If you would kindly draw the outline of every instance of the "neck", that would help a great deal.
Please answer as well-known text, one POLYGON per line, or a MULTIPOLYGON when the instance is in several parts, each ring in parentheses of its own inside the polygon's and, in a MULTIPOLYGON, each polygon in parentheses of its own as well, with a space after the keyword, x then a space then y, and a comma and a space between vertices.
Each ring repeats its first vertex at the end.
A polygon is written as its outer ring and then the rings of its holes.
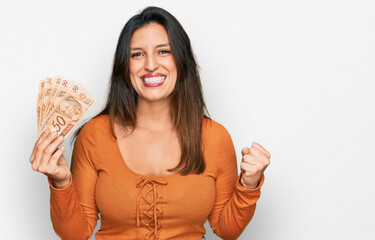
POLYGON ((141 128, 153 131, 158 131, 162 130, 163 131, 167 129, 172 129, 173 125, 170 112, 171 108, 170 107, 170 100, 164 99, 166 100, 155 102, 151 102, 145 101, 141 99, 138 99, 137 108, 137 119, 136 128, 141 128))

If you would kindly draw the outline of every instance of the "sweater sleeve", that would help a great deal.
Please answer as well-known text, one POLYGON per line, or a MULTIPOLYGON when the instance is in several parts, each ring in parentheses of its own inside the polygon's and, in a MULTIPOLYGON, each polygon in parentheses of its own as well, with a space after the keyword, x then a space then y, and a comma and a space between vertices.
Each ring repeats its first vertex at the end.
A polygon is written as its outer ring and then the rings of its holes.
POLYGON ((256 203, 260 196, 260 187, 262 186, 264 179, 264 175, 263 175, 257 189, 249 189, 241 185, 240 180, 241 175, 238 177, 237 168, 236 156, 232 140, 226 129, 222 126, 219 136, 218 155, 217 159, 218 169, 216 180, 216 195, 214 207, 209 217, 209 222, 214 233, 224 239, 237 239, 243 231, 254 215, 256 203))
POLYGON ((95 130, 89 122, 82 129, 75 143, 72 157, 71 168, 72 176, 71 181, 67 187, 63 189, 57 189, 53 187, 51 179, 48 179, 50 185, 51 195, 50 201, 51 211, 51 220, 56 233, 62 240, 76 240, 89 239, 93 233, 98 219, 98 211, 95 200, 95 190, 98 174, 93 162, 95 145, 95 130))

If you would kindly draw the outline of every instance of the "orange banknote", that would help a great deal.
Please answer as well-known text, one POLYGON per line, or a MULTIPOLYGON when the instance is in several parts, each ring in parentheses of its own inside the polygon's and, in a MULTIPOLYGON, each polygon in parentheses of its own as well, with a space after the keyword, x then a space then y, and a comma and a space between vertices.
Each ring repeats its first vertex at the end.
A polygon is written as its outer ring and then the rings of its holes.
POLYGON ((42 134, 42 132, 48 129, 52 131, 56 131, 58 135, 66 137, 83 118, 87 113, 95 101, 85 88, 80 84, 60 76, 53 77, 49 77, 40 81, 37 102, 38 137, 42 134))

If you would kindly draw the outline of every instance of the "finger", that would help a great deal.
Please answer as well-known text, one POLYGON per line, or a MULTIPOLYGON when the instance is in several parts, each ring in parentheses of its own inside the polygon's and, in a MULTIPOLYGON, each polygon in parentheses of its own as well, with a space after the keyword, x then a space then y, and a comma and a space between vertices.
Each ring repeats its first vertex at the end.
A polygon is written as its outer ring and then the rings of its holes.
POLYGON ((264 166, 268 166, 270 162, 270 160, 263 155, 261 157, 257 157, 253 155, 249 154, 244 156, 243 155, 242 161, 252 165, 254 165, 258 166, 258 165, 263 167, 264 166))
POLYGON ((253 142, 252 146, 253 146, 259 149, 263 152, 264 152, 267 158, 270 158, 271 156, 269 152, 262 146, 258 143, 257 142, 253 142))
POLYGON ((242 162, 241 165, 241 169, 244 175, 245 174, 246 176, 255 175, 258 170, 258 168, 251 164, 245 163, 247 162, 242 162))
POLYGON ((244 147, 246 148, 243 148, 241 152, 243 156, 244 155, 249 154, 250 150, 248 147, 244 147))
POLYGON ((58 172, 57 163, 60 158, 63 154, 65 150, 65 148, 63 145, 61 148, 57 149, 55 153, 52 155, 51 159, 48 164, 48 170, 49 168, 52 172, 51 173, 52 175, 54 171, 56 173, 58 172))
POLYGON ((252 155, 248 154, 246 156, 245 154, 242 158, 242 162, 244 162, 248 164, 255 165, 257 162, 258 161, 256 157, 252 155))
POLYGON ((258 158, 259 159, 263 160, 267 159, 266 155, 263 151, 258 148, 254 146, 252 146, 250 147, 250 151, 249 155, 252 155, 258 158))
POLYGON ((36 148, 39 143, 44 139, 47 137, 50 132, 50 131, 48 128, 47 130, 43 132, 36 142, 33 148, 32 155, 31 153, 30 159, 31 164, 34 161, 36 148))
POLYGON ((56 131, 53 131, 45 137, 42 141, 37 144, 36 149, 34 156, 34 161, 33 159, 32 167, 34 170, 38 170, 39 165, 46 147, 50 145, 52 141, 56 139, 57 138, 57 134, 56 131))
MULTIPOLYGON (((254 164, 250 164, 246 162, 242 162, 241 165, 241 170, 245 171, 246 172, 252 174, 250 175, 255 174, 260 172, 264 172, 264 171, 267 167, 267 166, 261 163, 254 164)), ((246 174, 247 176, 250 174, 246 174)))
POLYGON ((50 160, 51 160, 52 155, 56 152, 58 148, 62 143, 64 141, 64 137, 62 136, 61 136, 57 138, 44 150, 42 158, 43 164, 48 165, 50 160))

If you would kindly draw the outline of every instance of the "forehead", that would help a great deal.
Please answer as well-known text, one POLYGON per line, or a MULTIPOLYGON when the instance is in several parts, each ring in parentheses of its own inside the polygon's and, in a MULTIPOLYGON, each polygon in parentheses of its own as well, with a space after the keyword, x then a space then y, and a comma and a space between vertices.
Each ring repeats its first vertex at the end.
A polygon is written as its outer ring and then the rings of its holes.
POLYGON ((169 38, 167 32, 163 26, 159 24, 155 23, 150 23, 136 30, 133 34, 131 38, 130 45, 131 48, 140 47, 152 47, 161 44, 169 43, 169 38))

